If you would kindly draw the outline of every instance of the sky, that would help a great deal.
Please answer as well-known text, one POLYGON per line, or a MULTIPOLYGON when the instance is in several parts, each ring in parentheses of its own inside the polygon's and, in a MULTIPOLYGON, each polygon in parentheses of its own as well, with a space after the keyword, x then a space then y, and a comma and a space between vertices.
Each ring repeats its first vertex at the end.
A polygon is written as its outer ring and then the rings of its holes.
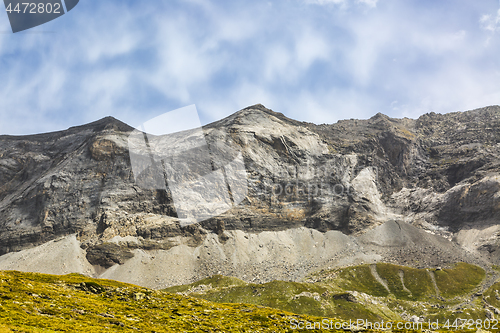
POLYGON ((13 34, 5 11, 0 10, 0 134, 20 135, 59 130, 93 121, 110 115, 135 127, 144 122, 171 110, 195 104, 203 125, 215 121, 253 104, 260 103, 293 119, 321 124, 350 118, 367 119, 380 112, 392 117, 416 118, 428 112, 444 113, 469 110, 500 103, 500 2, 496 0, 345 0, 217 1, 191 0, 181 1, 82 0, 73 10, 57 19, 24 32, 13 34))

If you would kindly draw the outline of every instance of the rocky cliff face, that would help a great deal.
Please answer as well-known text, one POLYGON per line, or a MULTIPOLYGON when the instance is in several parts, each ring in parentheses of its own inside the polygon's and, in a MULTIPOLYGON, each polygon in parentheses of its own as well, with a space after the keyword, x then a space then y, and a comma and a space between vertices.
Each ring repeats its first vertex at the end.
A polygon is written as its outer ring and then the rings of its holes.
MULTIPOLYGON (((291 120, 258 104, 242 110, 222 120, 203 127, 204 136, 214 158, 213 170, 221 169, 222 156, 241 153, 246 172, 246 196, 234 208, 199 223, 183 224, 177 215, 175 202, 169 189, 147 189, 138 185, 132 171, 129 149, 129 136, 133 129, 113 118, 106 118, 93 123, 59 132, 20 137, 0 136, 0 255, 0 267, 23 267, 12 252, 23 251, 62 237, 79 245, 80 250, 73 253, 95 274, 155 287, 188 282, 195 278, 221 272, 248 279, 299 278, 309 271, 323 266, 381 260, 414 265, 440 265, 460 260, 483 264, 500 262, 499 222, 500 211, 500 106, 443 115, 430 113, 416 119, 392 119, 380 113, 367 120, 346 120, 330 125, 318 125, 291 120), (134 270, 137 265, 145 265, 162 276, 149 275, 148 280, 134 270), (225 154, 225 147, 231 147, 231 153, 225 154), (172 268, 173 261, 181 268, 172 268)), ((201 201, 210 195, 210 188, 203 188, 198 199, 193 196, 187 201, 194 212, 203 208, 201 201)), ((189 146, 189 132, 178 144, 189 146)))

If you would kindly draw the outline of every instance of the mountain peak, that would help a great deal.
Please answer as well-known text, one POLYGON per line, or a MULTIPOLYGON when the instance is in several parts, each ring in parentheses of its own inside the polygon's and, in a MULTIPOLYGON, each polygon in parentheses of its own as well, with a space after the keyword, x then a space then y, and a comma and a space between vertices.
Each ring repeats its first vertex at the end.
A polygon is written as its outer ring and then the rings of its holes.
POLYGON ((212 128, 220 126, 230 126, 235 123, 240 125, 244 124, 248 125, 253 123, 257 123, 261 121, 265 118, 270 119, 268 118, 272 117, 276 118, 285 123, 300 126, 305 123, 289 118, 282 113, 273 111, 273 110, 266 107, 262 104, 258 104, 252 105, 244 108, 220 120, 207 125, 206 128, 212 128))
POLYGON ((95 132, 112 129, 117 131, 128 132, 134 130, 134 128, 123 122, 111 116, 107 116, 98 120, 84 125, 71 127, 67 130, 69 131, 74 130, 93 129, 95 132))
POLYGON ((380 112, 378 112, 378 113, 370 118, 370 119, 374 120, 383 119, 387 119, 391 118, 386 115, 380 112))
POLYGON ((270 111, 272 112, 272 110, 267 108, 262 104, 258 103, 247 107, 241 110, 248 110, 252 109, 253 110, 270 111))

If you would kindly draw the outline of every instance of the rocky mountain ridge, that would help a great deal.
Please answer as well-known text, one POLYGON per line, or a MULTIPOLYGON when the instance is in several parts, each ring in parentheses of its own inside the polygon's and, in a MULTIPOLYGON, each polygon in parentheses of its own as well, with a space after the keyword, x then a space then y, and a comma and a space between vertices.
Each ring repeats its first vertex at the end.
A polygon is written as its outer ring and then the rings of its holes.
MULTIPOLYGON (((365 262, 386 261, 413 266, 444 265, 458 261, 466 261, 484 266, 499 262, 500 170, 500 107, 494 106, 476 110, 442 115, 431 113, 416 119, 392 119, 380 113, 367 120, 344 120, 327 126, 295 121, 259 105, 254 105, 203 128, 205 139, 215 157, 221 156, 224 144, 241 153, 246 171, 246 195, 243 201, 230 210, 199 223, 182 225, 178 219, 172 193, 162 189, 144 189, 137 185, 131 166, 128 140, 133 128, 109 117, 93 123, 58 132, 18 137, 0 135, 0 254, 0 269, 45 269, 46 273, 66 272, 61 263, 54 265, 50 253, 60 240, 75 251, 61 255, 73 264, 72 270, 152 287, 159 287, 188 282, 217 273, 236 276, 248 281, 268 281, 273 278, 298 280, 313 270, 325 267, 365 262), (27 258, 40 252, 40 245, 48 249, 45 268, 25 263, 27 258)), ((200 209, 194 198, 187 197, 193 211, 200 209)))

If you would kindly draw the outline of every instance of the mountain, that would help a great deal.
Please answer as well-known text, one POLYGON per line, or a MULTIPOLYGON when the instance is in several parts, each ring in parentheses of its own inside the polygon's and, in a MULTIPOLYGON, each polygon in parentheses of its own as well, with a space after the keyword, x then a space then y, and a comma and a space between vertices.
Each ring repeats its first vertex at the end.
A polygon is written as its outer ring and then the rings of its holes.
POLYGON ((150 135, 145 150, 131 153, 129 147, 142 133, 111 117, 64 131, 28 136, 0 136, 0 268, 61 274, 75 272, 157 288, 189 283, 216 274, 236 277, 249 282, 266 282, 275 279, 299 281, 314 270, 382 261, 419 268, 445 266, 461 261, 487 268, 500 262, 499 224, 500 212, 500 106, 493 106, 471 111, 445 114, 428 113, 416 119, 392 119, 380 113, 367 120, 343 120, 333 124, 318 125, 292 120, 261 105, 254 105, 204 127, 202 131, 185 131, 166 140, 164 136, 150 135), (168 150, 177 152, 172 159, 179 170, 193 170, 206 151, 212 157, 207 166, 214 174, 222 174, 228 185, 217 189, 182 174, 168 182, 169 188, 140 185, 156 183, 154 164, 159 165, 161 154, 153 148, 160 142, 169 142, 168 150), (219 213, 197 223, 186 223, 180 212, 186 210, 197 216, 210 215, 210 208, 219 213), (228 190, 231 205, 230 210, 216 210, 224 203, 212 194, 228 190), (173 185, 188 182, 196 191, 182 193, 184 200, 179 201, 173 185), (244 177, 229 164, 239 157, 244 165, 244 177), (201 137, 209 150, 194 145, 201 137), (133 170, 138 165, 144 172, 139 179, 133 170))

